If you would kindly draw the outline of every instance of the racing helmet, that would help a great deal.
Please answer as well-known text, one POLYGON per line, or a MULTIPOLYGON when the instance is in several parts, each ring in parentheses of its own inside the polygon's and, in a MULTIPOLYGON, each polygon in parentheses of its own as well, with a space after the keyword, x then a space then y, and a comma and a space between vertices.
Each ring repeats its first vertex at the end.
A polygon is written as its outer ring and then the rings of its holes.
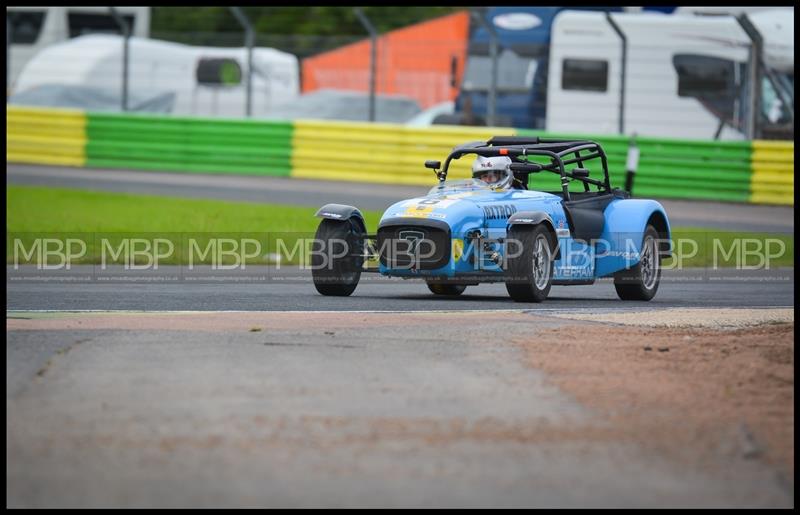
POLYGON ((513 174, 510 168, 512 161, 509 157, 505 156, 485 157, 481 156, 477 156, 472 167, 472 175, 474 180, 481 185, 488 185, 493 188, 498 189, 503 189, 508 187, 512 184, 513 178, 513 174))

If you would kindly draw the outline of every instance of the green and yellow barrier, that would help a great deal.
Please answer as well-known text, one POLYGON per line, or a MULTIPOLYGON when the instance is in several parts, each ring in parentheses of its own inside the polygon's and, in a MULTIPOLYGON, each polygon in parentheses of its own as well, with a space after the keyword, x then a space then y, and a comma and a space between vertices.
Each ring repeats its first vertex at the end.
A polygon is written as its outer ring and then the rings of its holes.
POLYGON ((794 199, 794 141, 769 141, 753 140, 751 191, 749 202, 756 203, 793 205, 794 199))
MULTIPOLYGON (((558 138, 592 139, 601 143, 607 155, 612 185, 620 187, 624 184, 626 159, 631 139, 627 137, 566 134, 544 134, 538 131, 508 128, 445 126, 414 128, 394 124, 305 120, 292 122, 169 116, 152 114, 86 113, 77 110, 7 106, 7 162, 13 162, 196 173, 220 173, 283 176, 298 178, 413 185, 434 185, 433 172, 422 165, 426 159, 444 160, 454 146, 470 141, 485 141, 494 135, 535 135, 558 138)), ((678 198, 793 205, 794 143, 778 141, 725 142, 636 137, 641 154, 633 188, 636 196, 678 198)), ((532 178, 535 189, 560 190, 559 178, 552 174, 538 174, 532 178)), ((470 177, 471 158, 452 161, 448 177, 457 179, 470 177)))
POLYGON ((82 111, 62 109, 7 106, 7 162, 51 164, 81 167, 86 165, 86 115, 82 111))
MULTIPOLYGON (((349 122, 311 121, 296 121, 292 140, 291 177, 299 178, 414 185, 434 185, 436 180, 432 171, 422 166, 426 159, 444 159, 454 146, 469 141, 486 140, 496 134, 513 135, 515 129, 503 128, 437 126, 421 129, 392 124, 349 122)), ((470 178, 471 161, 464 160, 451 163, 450 178, 470 178)))
MULTIPOLYGON (((633 188, 634 195, 644 197, 662 197, 747 202, 749 196, 750 178, 750 142, 737 142, 703 141, 663 138, 637 137, 633 140, 640 150, 640 155, 633 188)), ((627 153, 632 138, 623 136, 602 136, 582 134, 547 134, 546 137, 587 139, 599 142, 607 154, 611 185, 622 188, 625 183, 627 153)), ((535 178, 534 182, 547 180, 553 184, 544 190, 559 189, 558 177, 535 178)), ((521 135, 541 135, 541 131, 519 130, 521 135)), ((596 169, 590 169, 594 173, 601 173, 598 162, 593 162, 596 169)))
POLYGON ((288 122, 274 122, 244 119, 192 118, 162 115, 90 113, 87 119, 87 167, 120 168, 195 173, 220 173, 283 176, 289 176, 290 164, 292 123, 288 122))

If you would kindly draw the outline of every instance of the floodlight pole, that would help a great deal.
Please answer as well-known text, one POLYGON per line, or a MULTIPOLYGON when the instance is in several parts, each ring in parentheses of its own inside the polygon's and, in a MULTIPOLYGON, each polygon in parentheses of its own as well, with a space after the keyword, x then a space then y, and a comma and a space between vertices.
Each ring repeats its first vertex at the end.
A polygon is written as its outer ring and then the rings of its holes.
POLYGON ((239 7, 230 6, 229 8, 245 32, 245 44, 247 48, 247 65, 246 102, 246 116, 251 118, 252 110, 252 71, 253 67, 252 60, 252 56, 255 39, 255 31, 252 24, 249 19, 239 7))
POLYGON ((355 7, 354 12, 362 25, 370 36, 370 83, 369 106, 369 121, 374 123, 376 114, 375 109, 376 77, 377 55, 377 42, 378 32, 360 8, 355 7))
POLYGON ((119 13, 114 6, 108 8, 109 9, 113 18, 123 32, 124 39, 123 50, 122 90, 122 97, 121 101, 122 107, 122 111, 128 111, 129 73, 129 41, 131 33, 131 29, 129 25, 119 13))

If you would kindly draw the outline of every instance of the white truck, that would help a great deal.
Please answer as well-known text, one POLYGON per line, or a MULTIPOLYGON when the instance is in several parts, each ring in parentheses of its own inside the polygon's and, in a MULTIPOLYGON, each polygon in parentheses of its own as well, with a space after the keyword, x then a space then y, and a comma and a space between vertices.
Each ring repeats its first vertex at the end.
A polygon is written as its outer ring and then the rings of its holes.
MULTIPOLYGON (((617 134, 730 140, 747 139, 750 96, 754 75, 750 74, 752 40, 735 17, 730 15, 706 16, 652 13, 604 13, 584 11, 563 11, 554 19, 550 48, 546 111, 546 131, 560 133, 617 134), (623 80, 623 47, 626 51, 623 80)), ((748 17, 763 38, 763 72, 760 77, 760 122, 764 132, 786 130, 788 139, 793 137, 794 62, 793 7, 747 13, 748 17)))

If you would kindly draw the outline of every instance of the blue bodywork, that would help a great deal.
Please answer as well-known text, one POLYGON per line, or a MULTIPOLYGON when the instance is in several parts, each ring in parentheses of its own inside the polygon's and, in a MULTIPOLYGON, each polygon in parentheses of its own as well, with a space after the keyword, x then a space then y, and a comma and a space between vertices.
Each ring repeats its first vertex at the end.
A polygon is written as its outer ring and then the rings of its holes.
POLYGON ((553 280, 558 284, 587 283, 638 264, 644 230, 648 223, 653 223, 659 230, 661 238, 669 239, 670 231, 667 216, 661 204, 653 200, 627 198, 610 193, 604 198, 608 202, 604 209, 596 209, 596 217, 602 216, 602 231, 588 241, 575 239, 575 229, 566 213, 561 195, 545 192, 515 189, 495 190, 471 180, 446 182, 432 189, 428 195, 395 203, 384 212, 378 228, 390 225, 409 227, 444 223, 450 230, 452 246, 448 263, 436 269, 420 270, 405 268, 391 268, 382 262, 378 271, 384 275, 406 277, 436 277, 442 279, 453 279, 461 276, 480 277, 478 282, 502 280, 503 268, 489 257, 494 251, 502 255, 507 251, 504 240, 512 223, 544 223, 558 241, 553 280), (488 247, 475 249, 473 244, 476 230, 487 241, 488 247))

